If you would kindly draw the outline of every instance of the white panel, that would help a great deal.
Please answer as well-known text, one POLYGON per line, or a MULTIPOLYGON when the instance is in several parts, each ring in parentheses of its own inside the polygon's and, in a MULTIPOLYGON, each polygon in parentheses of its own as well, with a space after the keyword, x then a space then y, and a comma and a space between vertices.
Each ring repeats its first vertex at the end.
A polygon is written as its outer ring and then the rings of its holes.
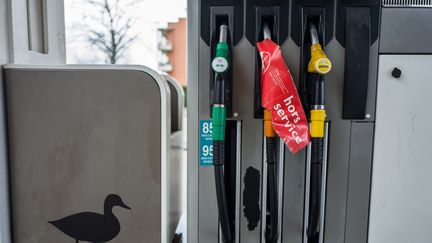
POLYGON ((380 59, 378 86, 374 156, 371 203, 369 234, 369 243, 384 243, 431 242, 432 236, 432 174, 431 144, 432 132, 431 128, 432 120, 432 79, 431 75, 432 65, 432 55, 382 55, 380 59), (398 67, 402 72, 401 79, 392 78, 391 73, 394 67, 398 67))

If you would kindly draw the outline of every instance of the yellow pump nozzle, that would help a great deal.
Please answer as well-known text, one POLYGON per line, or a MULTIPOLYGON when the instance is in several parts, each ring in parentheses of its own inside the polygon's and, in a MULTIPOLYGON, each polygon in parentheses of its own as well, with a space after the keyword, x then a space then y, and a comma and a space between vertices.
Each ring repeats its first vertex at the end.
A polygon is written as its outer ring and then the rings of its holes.
POLYGON ((311 132, 311 138, 324 138, 324 129, 325 125, 326 113, 324 106, 324 94, 323 79, 324 75, 330 72, 332 67, 332 63, 326 55, 321 46, 319 40, 318 32, 314 24, 310 24, 309 29, 310 27, 311 41, 312 42, 311 49, 311 58, 308 64, 308 72, 318 74, 318 79, 316 84, 319 89, 316 91, 319 98, 314 102, 314 108, 310 110, 311 132))
POLYGON ((316 73, 322 75, 324 75, 330 72, 332 67, 332 63, 331 62, 324 52, 319 42, 318 30, 314 24, 310 24, 309 29, 310 27, 311 41, 312 42, 311 49, 311 60, 309 61, 308 68, 308 72, 312 73, 316 73))
MULTIPOLYGON (((311 48, 311 59, 308 65, 308 71, 311 73, 316 73, 320 75, 324 75, 330 72, 332 66, 331 62, 327 57, 322 49, 320 44, 313 44, 311 48)), ((326 115, 325 109, 312 109, 310 112, 311 130, 310 130, 312 138, 324 138, 324 127, 326 115)))
POLYGON ((322 49, 321 45, 318 43, 311 45, 311 60, 309 61, 308 68, 308 72, 322 74, 320 75, 324 75, 330 72, 332 68, 332 64, 331 62, 322 49))

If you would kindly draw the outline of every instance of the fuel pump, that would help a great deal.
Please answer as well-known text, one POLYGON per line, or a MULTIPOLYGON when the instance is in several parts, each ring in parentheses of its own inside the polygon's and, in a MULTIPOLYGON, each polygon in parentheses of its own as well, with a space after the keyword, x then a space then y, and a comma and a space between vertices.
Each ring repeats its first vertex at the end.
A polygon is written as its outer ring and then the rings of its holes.
POLYGON ((325 102, 324 98, 325 94, 325 75, 330 72, 332 65, 321 47, 318 31, 314 23, 311 21, 308 26, 311 42, 310 53, 310 59, 307 68, 307 81, 311 90, 307 93, 311 95, 309 98, 310 120, 311 144, 310 148, 311 152, 310 182, 309 201, 309 217, 307 229, 308 242, 318 242, 319 222, 321 215, 322 181, 322 170, 324 159, 324 140, 326 112, 325 107, 325 102))
POLYGON ((217 201, 218 205, 220 225, 224 242, 232 242, 232 236, 228 208, 227 198, 224 179, 225 151, 225 137, 226 119, 227 111, 225 105, 226 85, 228 72, 230 65, 229 46, 227 42, 228 34, 228 26, 223 24, 220 27, 219 41, 216 47, 215 57, 212 62, 212 68, 215 74, 214 85, 215 94, 212 106, 212 117, 213 131, 212 135, 213 143, 213 160, 215 180, 217 201))
MULTIPOLYGON (((188 91, 190 101, 188 116, 188 242, 230 242, 243 243, 276 242, 329 243, 343 239, 347 242, 368 242, 371 181, 374 156, 375 120, 380 111, 376 110, 380 54, 389 54, 392 47, 401 48, 400 43, 392 42, 400 37, 387 32, 403 10, 383 7, 382 0, 217 0, 189 0, 188 45, 189 64, 188 91), (217 48, 224 31, 220 31, 221 24, 227 26, 227 53, 217 48), (214 134, 208 131, 211 124, 214 134), (214 188, 217 184, 217 201, 214 188)), ((384 70, 384 76, 388 77, 393 67, 389 71, 384 70)))

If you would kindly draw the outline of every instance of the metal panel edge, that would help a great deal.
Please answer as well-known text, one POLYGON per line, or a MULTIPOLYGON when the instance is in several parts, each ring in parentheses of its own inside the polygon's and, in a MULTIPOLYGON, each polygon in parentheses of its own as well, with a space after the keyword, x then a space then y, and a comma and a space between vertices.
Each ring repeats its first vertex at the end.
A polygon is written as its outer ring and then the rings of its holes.
MULTIPOLYGON (((188 168, 187 179, 187 229, 187 242, 192 243, 198 243, 199 227, 198 216, 199 198, 198 192, 199 190, 199 169, 197 160, 198 156, 198 135, 196 129, 198 126, 198 112, 188 112, 187 121, 188 119, 187 130, 188 146, 187 163, 188 168)), ((199 8, 200 2, 196 0, 188 0, 187 17, 188 15, 187 37, 188 49, 187 53, 188 71, 188 77, 189 89, 187 93, 188 105, 189 110, 199 111, 199 106, 198 101, 199 97, 191 94, 198 94, 199 87, 198 78, 198 72, 195 70, 198 66, 199 48, 197 48, 199 45, 199 8)))
MULTIPOLYGON (((3 68, 0 66, 0 98, 1 96, 0 105, 0 180, 0 242, 5 243, 11 243, 11 232, 9 202, 10 202, 9 195, 8 162, 7 153, 6 130, 6 119, 4 99, 4 82, 5 78, 3 68)), ((9 24, 9 1, 0 1, 0 65, 4 64, 9 62, 9 36, 8 32, 9 24)))
POLYGON ((182 128, 183 115, 184 99, 184 92, 181 86, 177 80, 171 76, 165 74, 161 75, 164 77, 166 81, 170 83, 174 86, 176 90, 179 95, 178 104, 178 120, 179 128, 182 128))

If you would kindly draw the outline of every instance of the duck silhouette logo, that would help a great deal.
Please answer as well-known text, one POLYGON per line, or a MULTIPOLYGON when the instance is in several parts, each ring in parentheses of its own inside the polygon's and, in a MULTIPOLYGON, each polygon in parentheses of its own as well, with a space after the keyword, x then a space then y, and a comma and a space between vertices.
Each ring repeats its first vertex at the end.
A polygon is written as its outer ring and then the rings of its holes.
POLYGON ((96 243, 101 243, 111 241, 119 234, 121 226, 119 221, 113 213, 112 211, 113 207, 118 206, 129 210, 132 209, 124 203, 120 196, 113 194, 111 194, 106 197, 104 204, 104 214, 100 214, 92 212, 84 212, 65 217, 56 221, 50 221, 49 223, 53 225, 58 229, 75 240, 78 243, 81 241, 96 243))

